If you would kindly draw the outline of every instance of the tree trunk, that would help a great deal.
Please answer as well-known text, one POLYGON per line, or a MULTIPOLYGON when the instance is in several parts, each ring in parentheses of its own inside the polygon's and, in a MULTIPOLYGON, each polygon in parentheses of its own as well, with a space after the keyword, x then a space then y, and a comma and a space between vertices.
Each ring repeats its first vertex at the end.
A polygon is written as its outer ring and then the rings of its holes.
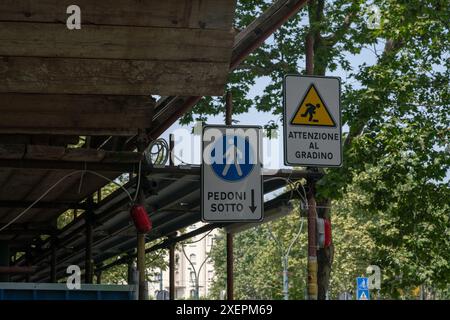
MULTIPOLYGON (((333 243, 328 247, 319 249, 317 253, 318 265, 318 272, 317 276, 318 288, 318 300, 324 300, 327 298, 327 294, 329 287, 329 283, 331 271, 332 264, 334 255, 334 247, 333 243)), ((330 219, 330 212, 331 200, 329 199, 318 202, 317 206, 319 207, 317 211, 319 218, 323 218, 330 219)))
POLYGON ((334 249, 333 243, 330 247, 326 248, 319 249, 317 254, 318 262, 318 273, 317 277, 318 287, 318 300, 324 300, 327 298, 327 294, 329 287, 329 283, 332 263, 333 259, 334 249))

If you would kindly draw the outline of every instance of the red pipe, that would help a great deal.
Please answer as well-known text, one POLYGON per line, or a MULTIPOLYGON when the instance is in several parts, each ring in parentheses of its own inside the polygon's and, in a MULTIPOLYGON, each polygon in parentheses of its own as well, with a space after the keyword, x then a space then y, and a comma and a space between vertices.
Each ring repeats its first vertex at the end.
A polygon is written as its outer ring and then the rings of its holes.
POLYGON ((30 267, 12 266, 0 266, 0 274, 17 274, 30 273, 34 273, 36 269, 36 267, 30 267))
POLYGON ((151 138, 157 138, 163 133, 174 123, 183 115, 190 109, 198 103, 202 98, 202 96, 190 96, 181 107, 159 126, 158 125, 157 129, 150 134, 151 138))
POLYGON ((299 10, 309 1, 305 0, 300 2, 299 2, 276 24, 265 32, 262 37, 259 37, 256 42, 255 42, 235 58, 236 59, 230 63, 230 69, 233 70, 249 55, 263 43, 264 43, 266 39, 295 14, 299 10))

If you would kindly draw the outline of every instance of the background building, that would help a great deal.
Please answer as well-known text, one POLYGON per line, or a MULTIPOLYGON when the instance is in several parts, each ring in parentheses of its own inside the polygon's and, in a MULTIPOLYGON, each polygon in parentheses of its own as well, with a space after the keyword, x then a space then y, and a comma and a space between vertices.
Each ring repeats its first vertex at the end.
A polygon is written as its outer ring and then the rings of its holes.
MULTIPOLYGON (((214 244, 215 238, 219 231, 215 229, 208 234, 204 234, 194 237, 188 242, 184 242, 184 254, 179 243, 175 255, 175 299, 196 299, 197 283, 198 280, 198 297, 204 297, 208 296, 210 287, 214 277, 214 270, 212 262, 209 258, 209 254, 214 244)), ((155 298, 160 290, 164 290, 169 291, 169 270, 164 270, 149 284, 149 294, 155 298)), ((194 230, 202 226, 202 222, 189 226, 187 231, 194 230)), ((152 270, 153 274, 159 270, 152 270)))

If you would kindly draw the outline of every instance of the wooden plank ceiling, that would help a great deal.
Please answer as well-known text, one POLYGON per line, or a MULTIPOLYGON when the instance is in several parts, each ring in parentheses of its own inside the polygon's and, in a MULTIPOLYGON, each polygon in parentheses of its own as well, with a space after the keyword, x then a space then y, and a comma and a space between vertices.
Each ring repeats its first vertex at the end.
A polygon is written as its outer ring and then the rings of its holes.
MULTIPOLYGON (((81 8, 81 30, 67 30, 67 7, 75 3, 71 0, 0 0, 0 160, 17 161, 75 161, 86 163, 138 162, 142 155, 121 150, 124 141, 151 126, 155 101, 150 95, 172 96, 176 95, 203 96, 222 95, 228 73, 234 37, 232 25, 236 0, 78 0, 74 2, 81 8), (89 136, 85 144, 74 149, 72 145, 78 144, 81 136, 89 136)), ((0 202, 29 204, 38 198, 66 174, 68 170, 8 168, 0 168, 0 202)), ((97 176, 87 175, 81 180, 79 175, 74 175, 63 182, 42 200, 48 203, 52 201, 78 203, 108 183, 97 176)), ((43 223, 51 227, 57 216, 68 208, 34 208, 12 225, 43 223)), ((0 227, 15 218, 24 208, 4 205, 0 207, 0 227)), ((0 233, 0 240, 29 241, 31 236, 4 232, 0 233)), ((99 172, 111 178, 117 177, 117 173, 99 172)))
POLYGON ((67 94, 160 95, 221 95, 228 72, 234 36, 232 29, 235 0, 144 0, 79 0, 75 2, 81 9, 82 30, 69 30, 66 26, 66 8, 74 2, 70 0, 1 0, 0 5, 0 67, 0 92, 67 94))

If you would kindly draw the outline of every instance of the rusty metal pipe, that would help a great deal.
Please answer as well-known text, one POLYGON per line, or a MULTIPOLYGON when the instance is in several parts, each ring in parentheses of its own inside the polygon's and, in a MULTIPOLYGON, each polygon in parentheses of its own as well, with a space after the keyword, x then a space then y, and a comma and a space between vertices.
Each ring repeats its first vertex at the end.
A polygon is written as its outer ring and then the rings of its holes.
MULTIPOLYGON (((318 270, 317 253, 316 224, 316 216, 315 183, 315 179, 309 177, 308 182, 308 193, 307 197, 308 203, 308 253, 307 274, 308 300, 317 300, 318 296, 318 289, 317 274, 318 270)), ((314 36, 310 31, 306 37, 305 47, 306 51, 305 64, 306 72, 309 76, 314 74, 314 36)))
POLYGON ((169 299, 171 300, 175 300, 175 245, 173 244, 169 246, 169 299))
POLYGON ((269 37, 288 20, 296 13, 306 4, 307 4, 308 0, 298 1, 287 14, 283 16, 280 20, 269 29, 265 32, 250 46, 243 51, 234 59, 232 61, 230 65, 230 69, 233 70, 255 50, 264 43, 267 38, 269 37))
POLYGON ((0 266, 0 274, 27 274, 34 273, 37 268, 32 266, 23 267, 21 266, 0 266))

